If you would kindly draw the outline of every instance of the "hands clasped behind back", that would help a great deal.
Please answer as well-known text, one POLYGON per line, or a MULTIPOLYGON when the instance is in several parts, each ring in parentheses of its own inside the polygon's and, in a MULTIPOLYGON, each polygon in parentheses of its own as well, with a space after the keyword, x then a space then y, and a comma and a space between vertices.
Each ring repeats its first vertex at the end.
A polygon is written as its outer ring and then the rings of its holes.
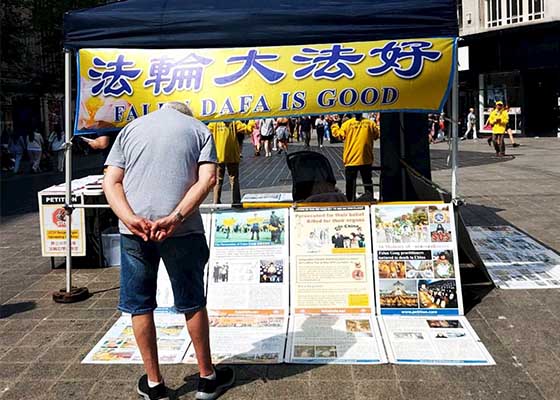
POLYGON ((123 221, 129 230, 135 235, 140 237, 145 241, 151 240, 153 241, 160 242, 172 235, 180 222, 173 216, 169 216, 161 218, 155 221, 152 221, 144 217, 133 215, 127 221, 123 221))

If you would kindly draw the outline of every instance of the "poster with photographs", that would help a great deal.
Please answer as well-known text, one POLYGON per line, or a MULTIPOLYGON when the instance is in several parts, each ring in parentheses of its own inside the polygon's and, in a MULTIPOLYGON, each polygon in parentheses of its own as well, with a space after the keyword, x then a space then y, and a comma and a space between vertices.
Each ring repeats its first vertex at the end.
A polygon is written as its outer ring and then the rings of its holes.
POLYGON ((560 288, 560 255, 513 227, 509 226, 477 226, 468 228, 470 237, 493 281, 500 289, 543 289, 560 288))
POLYGON ((332 315, 316 314, 312 315, 306 314, 291 315, 288 338, 287 355, 287 362, 307 364, 378 364, 387 362, 385 351, 382 341, 377 319, 368 314, 348 314, 332 315))
MULTIPOLYGON (((142 359, 133 334, 131 316, 127 314, 123 314, 87 355, 81 363, 88 364, 142 364, 142 359)), ((154 318, 156 327, 159 362, 163 364, 170 364, 181 363, 190 343, 190 338, 187 331, 184 315, 165 312, 154 312, 154 318)))
POLYGON ((240 210, 221 212, 215 212, 212 216, 212 232, 210 257, 208 265, 208 278, 207 306, 211 315, 219 315, 244 312, 257 312, 283 314, 287 315, 289 294, 289 275, 288 220, 289 216, 288 209, 278 209, 240 210))
POLYGON ((383 316, 379 318, 390 363, 403 364, 453 365, 468 366, 494 365, 495 362, 465 317, 460 316, 452 317, 423 317, 383 316))
MULTIPOLYGON (((253 316, 229 314, 231 315, 209 316, 211 349, 213 362, 217 364, 223 363, 228 364, 266 364, 283 363, 284 357, 288 319, 281 316, 267 315, 257 315, 253 316)), ((183 362, 195 365, 196 361, 193 345, 188 350, 183 362)))
POLYGON ((290 222, 292 231, 290 247, 291 265, 291 309, 296 313, 320 312, 324 313, 344 311, 350 313, 370 313, 374 306, 373 289, 373 274, 371 268, 371 247, 369 207, 361 206, 344 206, 342 207, 303 207, 292 210, 290 222))
POLYGON ((451 204, 412 204, 380 205, 372 206, 374 269, 378 315, 462 315, 462 301, 453 209, 451 204))

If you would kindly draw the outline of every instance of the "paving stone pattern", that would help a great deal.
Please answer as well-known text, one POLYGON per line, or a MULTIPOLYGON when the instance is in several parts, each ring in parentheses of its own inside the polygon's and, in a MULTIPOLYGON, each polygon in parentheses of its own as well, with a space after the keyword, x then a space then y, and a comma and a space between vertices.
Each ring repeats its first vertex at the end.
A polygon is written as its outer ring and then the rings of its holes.
MULTIPOLYGON (((560 296, 558 290, 508 291, 494 289, 467 314, 468 318, 498 364, 490 367, 378 366, 313 366, 291 365, 237 367, 238 384, 222 398, 227 399, 450 399, 511 399, 546 400, 560 399, 560 296)), ((49 259, 40 257, 39 214, 32 212, 2 218, 0 232, 0 399, 138 399, 133 387, 143 368, 137 365, 81 365, 80 361, 119 316, 115 309, 118 295, 118 268, 75 270, 73 276, 75 285, 86 285, 94 295, 84 302, 68 305, 54 304, 51 299, 51 291, 64 287, 64 270, 51 270, 49 259)), ((556 139, 528 139, 520 139, 522 146, 512 151, 516 158, 495 159, 485 141, 461 143, 460 192, 468 204, 465 208, 466 223, 478 225, 512 224, 553 248, 560 251, 560 209, 558 205, 560 190, 560 141, 556 139)), ((290 176, 282 156, 255 159, 247 145, 241 171, 243 192, 290 191, 290 176)), ((167 382, 175 391, 175 398, 192 398, 196 380, 196 368, 186 365, 173 365, 162 368, 167 382)), ((446 164, 447 144, 439 144, 432 147, 434 179, 449 188, 450 172, 446 164)), ((341 147, 327 145, 322 151, 330 159, 342 189, 341 147)), ((25 181, 25 185, 39 188, 48 185, 37 176, 33 182, 25 181)), ((18 196, 17 186, 15 182, 2 196, 18 196)))

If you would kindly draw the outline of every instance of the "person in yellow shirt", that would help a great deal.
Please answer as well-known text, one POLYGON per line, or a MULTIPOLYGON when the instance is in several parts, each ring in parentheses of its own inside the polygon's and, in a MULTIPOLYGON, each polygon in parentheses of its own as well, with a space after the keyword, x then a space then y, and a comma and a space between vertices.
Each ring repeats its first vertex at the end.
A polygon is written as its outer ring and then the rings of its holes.
POLYGON ((241 202, 241 197, 239 181, 240 148, 237 138, 237 134, 245 134, 247 127, 240 121, 233 121, 231 122, 223 122, 209 123, 208 127, 213 136, 216 148, 217 158, 218 163, 216 172, 217 178, 217 182, 214 188, 213 202, 220 205, 221 201, 222 188, 226 169, 228 174, 232 193, 232 203, 237 204, 241 202))
POLYGON ((371 167, 374 159, 373 154, 373 142, 379 138, 379 129, 377 125, 374 121, 362 118, 362 114, 355 114, 355 116, 343 122, 340 127, 338 123, 334 123, 331 128, 333 136, 344 141, 343 162, 345 167, 346 195, 348 201, 355 201, 357 175, 359 171, 366 192, 373 198, 373 188, 371 167))
POLYGON ((492 128, 492 135, 495 151, 496 149, 496 156, 500 157, 505 155, 505 143, 504 138, 509 120, 508 111, 504 109, 502 101, 497 101, 495 109, 491 112, 488 121, 492 128))

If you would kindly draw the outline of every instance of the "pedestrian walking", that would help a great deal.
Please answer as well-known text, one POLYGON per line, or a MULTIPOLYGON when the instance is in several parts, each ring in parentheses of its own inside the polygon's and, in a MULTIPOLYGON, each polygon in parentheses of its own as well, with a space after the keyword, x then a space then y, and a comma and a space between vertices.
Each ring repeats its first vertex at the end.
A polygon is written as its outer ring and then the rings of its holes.
POLYGON ((274 119, 270 118, 266 118, 260 122, 260 134, 262 142, 262 146, 265 152, 265 157, 269 157, 272 155, 271 150, 271 144, 273 140, 275 134, 274 127, 274 119))
POLYGON ((230 368, 213 368, 209 340, 209 327, 204 286, 204 268, 209 256, 202 220, 198 208, 216 182, 216 153, 212 135, 203 123, 193 118, 190 108, 182 102, 166 103, 163 108, 136 119, 121 130, 106 161, 107 169, 104 179, 103 188, 110 206, 118 217, 121 236, 121 278, 119 310, 131 314, 134 334, 146 372, 138 381, 137 392, 146 400, 168 400, 170 395, 159 366, 157 340, 153 312, 156 307, 157 273, 159 262, 162 257, 170 278, 177 312, 185 314, 187 328, 194 347, 200 373, 196 399, 215 399, 234 382, 234 371, 230 368), (153 135, 157 131, 157 141, 153 135))
POLYGON ((251 120, 248 125, 247 129, 251 134, 251 142, 254 147, 254 152, 255 156, 260 156, 261 145, 261 141, 260 126, 261 122, 258 120, 251 120))
POLYGON ((241 121, 209 123, 208 128, 213 136, 216 148, 217 158, 217 182, 214 188, 213 200, 214 204, 220 204, 224 179, 226 170, 228 174, 232 196, 232 204, 239 204, 241 201, 241 197, 239 179, 239 172, 240 156, 239 143, 237 139, 237 134, 242 133, 244 134, 247 128, 241 121))
POLYGON ((59 172, 63 172, 64 168, 64 160, 65 156, 64 151, 64 145, 65 141, 64 134, 59 125, 55 125, 54 129, 51 133, 48 140, 49 142, 49 147, 50 151, 54 154, 56 162, 56 170, 59 172))
POLYGON ((317 134, 318 147, 321 148, 323 147, 323 142, 325 134, 325 132, 327 124, 324 118, 324 115, 321 115, 320 117, 316 119, 315 124, 315 126, 317 134))
POLYGON ((473 140, 477 140, 477 132, 476 123, 477 119, 475 114, 474 112, 474 108, 470 108, 469 110, 469 114, 467 116, 467 129, 465 133, 460 140, 464 140, 468 139, 469 134, 473 133, 472 134, 472 138, 473 140))
POLYGON ((312 119, 308 116, 303 116, 300 122, 300 127, 305 144, 305 147, 309 148, 310 146, 312 119))
POLYGON ((289 135, 290 135, 288 126, 289 122, 288 118, 282 117, 276 119, 276 124, 275 137, 277 138, 278 144, 278 154, 280 154, 284 151, 288 152, 289 135))
POLYGON ((520 144, 516 142, 513 135, 513 131, 512 126, 513 126, 512 122, 509 118, 509 113, 510 109, 509 105, 505 105, 505 109, 508 114, 508 122, 506 126, 506 131, 509 137, 512 147, 516 148, 520 146, 520 144))
POLYGON ((356 197, 356 182, 359 171, 364 187, 364 191, 373 198, 373 189, 372 172, 371 167, 374 160, 373 155, 373 142, 379 138, 379 129, 376 123, 368 119, 363 119, 361 114, 355 114, 354 118, 351 118, 342 123, 340 127, 336 123, 332 125, 332 134, 338 138, 344 141, 343 157, 343 161, 345 168, 346 190, 346 196, 349 201, 354 201, 356 197))
POLYGON ((32 172, 37 173, 41 172, 40 164, 42 157, 43 147, 44 143, 43 138, 41 134, 38 129, 34 129, 34 130, 30 132, 27 138, 27 150, 31 165, 32 172))
POLYGON ((24 137, 13 131, 10 137, 8 147, 9 152, 14 156, 14 164, 13 173, 20 173, 20 168, 23 155, 26 150, 27 146, 26 141, 24 137))
POLYGON ((505 147, 504 136, 506 132, 506 128, 509 121, 509 117, 507 111, 504 109, 502 101, 497 101, 495 109, 491 112, 488 121, 492 128, 492 139, 496 153, 497 157, 505 156, 505 147))

